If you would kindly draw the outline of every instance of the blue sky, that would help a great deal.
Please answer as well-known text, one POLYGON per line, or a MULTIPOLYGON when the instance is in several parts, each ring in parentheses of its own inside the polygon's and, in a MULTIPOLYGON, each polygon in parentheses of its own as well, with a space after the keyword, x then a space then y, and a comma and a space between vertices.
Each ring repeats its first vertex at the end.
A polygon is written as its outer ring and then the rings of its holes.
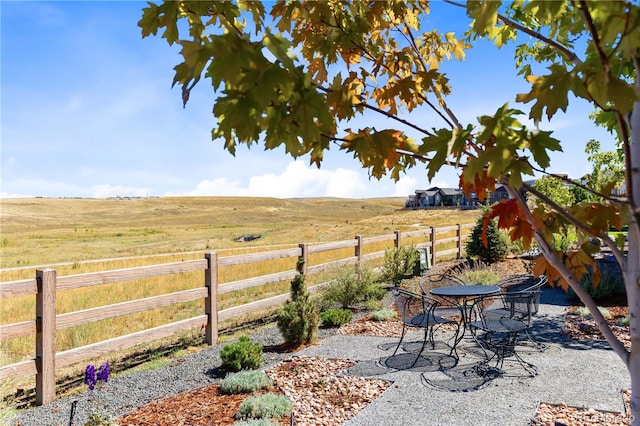
MULTIPOLYGON (((1 1, 0 6, 1 28, 1 146, 0 198, 20 197, 201 196, 338 197, 353 198, 405 196, 430 186, 457 186, 457 171, 446 168, 429 184, 424 167, 415 167, 396 184, 391 179, 370 180, 366 171, 348 155, 333 149, 327 154, 321 169, 308 165, 308 157, 294 161, 281 150, 264 152, 260 147, 240 148, 234 157, 222 148, 222 140, 211 141, 213 93, 208 81, 202 80, 183 110, 179 87, 171 88, 173 68, 180 60, 177 46, 171 47, 158 37, 142 39, 137 23, 147 2, 127 1, 95 2, 70 1, 36 2, 1 1)), ((516 74, 511 51, 497 49, 485 43, 479 48, 468 51, 466 61, 444 64, 454 90, 448 101, 462 121, 476 123, 475 116, 491 113, 505 102, 526 112, 530 105, 515 104, 515 94, 527 91, 527 84, 516 74)), ((564 152, 552 156, 551 172, 580 176, 590 171, 583 145, 590 139, 599 139, 606 150, 613 149, 612 137, 587 119, 591 109, 586 103, 574 102, 566 114, 558 114, 551 123, 542 123, 541 128, 552 131, 563 143, 564 152)), ((463 11, 438 2, 433 9, 446 14, 432 15, 431 22, 440 30, 463 32, 468 24, 463 11)), ((431 116, 409 116, 427 128, 443 126, 431 116)), ((379 119, 369 117, 359 120, 358 125, 383 126, 379 119)))

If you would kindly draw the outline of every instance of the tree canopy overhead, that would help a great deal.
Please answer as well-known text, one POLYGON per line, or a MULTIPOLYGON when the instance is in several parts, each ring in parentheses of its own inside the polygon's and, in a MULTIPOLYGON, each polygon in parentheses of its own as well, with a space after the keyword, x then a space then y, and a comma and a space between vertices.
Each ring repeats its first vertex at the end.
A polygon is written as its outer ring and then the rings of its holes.
MULTIPOLYGON (((293 157, 308 155, 311 163, 319 165, 327 149, 334 146, 358 159, 374 178, 387 175, 396 180, 410 167, 424 166, 429 180, 445 165, 459 168, 460 185, 469 196, 473 191, 481 200, 501 182, 512 197, 492 206, 484 218, 486 224, 496 217, 500 228, 508 229, 513 240, 520 239, 527 245, 534 239, 544 255, 536 262, 535 273, 548 275, 551 282, 573 289, 592 312, 604 336, 630 369, 633 389, 640 388, 640 145, 640 5, 632 1, 540 0, 445 2, 452 8, 464 9, 470 26, 466 34, 443 33, 430 24, 439 22, 426 0, 388 1, 279 1, 267 4, 242 0, 235 3, 214 1, 172 1, 146 7, 139 23, 143 36, 162 34, 169 44, 180 44, 183 61, 176 66, 174 84, 181 86, 185 105, 193 88, 204 76, 214 89, 212 138, 221 140, 232 155, 238 144, 261 144, 267 149, 282 147, 293 157), (595 195, 600 202, 585 201, 565 207, 526 183, 525 177, 548 173, 552 152, 561 150, 564 142, 536 126, 566 109, 576 96, 594 106, 593 120, 615 134, 624 167, 618 177, 577 184, 561 176, 551 176, 595 195), (514 43, 516 72, 528 82, 528 92, 512 94, 517 107, 505 104, 470 123, 463 122, 447 102, 453 87, 440 66, 446 60, 461 60, 480 39, 488 39, 498 47, 514 43), (588 270, 597 269, 591 238, 598 237, 611 251, 620 265, 625 281, 631 316, 631 352, 616 339, 579 280, 588 270), (368 126, 349 128, 356 117, 367 112, 386 118, 390 128, 368 126), (570 228, 578 237, 578 246, 566 253, 553 246, 554 235, 567 233, 570 228), (628 223, 628 255, 608 235, 609 228, 619 228, 628 223), (541 202, 531 207, 524 201, 521 189, 531 192, 541 202), (436 119, 424 122, 425 109, 436 119), (406 136, 407 129, 421 136, 417 139, 406 136), (623 196, 612 189, 622 187, 623 196)), ((632 406, 634 416, 640 407, 640 393, 633 393, 632 406)), ((594 151, 590 161, 611 162, 594 151)))

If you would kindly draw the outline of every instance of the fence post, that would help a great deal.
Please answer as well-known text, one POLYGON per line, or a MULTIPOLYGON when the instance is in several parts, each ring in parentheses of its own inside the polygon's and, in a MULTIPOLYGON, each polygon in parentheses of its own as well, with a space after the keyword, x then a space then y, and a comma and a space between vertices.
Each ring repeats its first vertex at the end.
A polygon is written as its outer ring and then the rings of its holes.
POLYGON ((354 237, 357 241, 357 245, 355 247, 355 252, 354 254, 357 259, 356 265, 355 267, 356 271, 355 271, 359 278, 360 278, 361 274, 361 265, 363 252, 362 241, 362 235, 358 235, 354 237))
POLYGON ((305 275, 307 274, 308 254, 308 244, 306 243, 300 243, 299 246, 301 250, 301 255, 299 259, 298 260, 298 264, 296 268, 301 274, 305 275))
POLYGON ((207 260, 207 268, 205 271, 205 285, 208 291, 207 297, 205 299, 205 313, 208 317, 205 332, 206 343, 210 346, 217 344, 218 340, 218 320, 217 297, 218 277, 217 252, 209 252, 204 255, 207 260))
POLYGON ((461 224, 457 224, 456 237, 457 235, 457 248, 458 250, 457 255, 457 259, 461 259, 462 257, 462 228, 461 224))
POLYGON ((435 265, 436 261, 436 228, 432 226, 431 227, 431 234, 430 238, 431 242, 431 265, 435 265))
POLYGON ((56 345, 56 271, 52 269, 36 270, 37 293, 36 298, 36 366, 37 370, 36 381, 36 394, 35 399, 36 405, 43 405, 52 402, 55 398, 56 388, 55 367, 56 345))
POLYGON ((401 246, 401 234, 399 230, 395 230, 394 232, 395 236, 395 240, 394 242, 395 248, 399 249, 401 246))

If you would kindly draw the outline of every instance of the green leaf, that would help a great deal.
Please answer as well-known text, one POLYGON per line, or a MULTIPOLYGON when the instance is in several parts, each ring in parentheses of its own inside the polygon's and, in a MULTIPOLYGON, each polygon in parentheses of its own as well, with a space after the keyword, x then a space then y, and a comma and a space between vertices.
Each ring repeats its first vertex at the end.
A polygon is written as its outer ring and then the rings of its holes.
POLYGON ((164 2, 162 5, 158 6, 153 3, 148 2, 149 7, 143 9, 143 15, 138 24, 142 31, 142 38, 146 37, 150 35, 156 35, 159 28, 164 27, 165 31, 162 35, 170 45, 178 41, 179 35, 177 23, 179 15, 179 2, 164 2))
POLYGON ((519 94, 515 97, 518 102, 527 103, 535 99, 535 102, 531 109, 530 117, 537 121, 541 120, 544 109, 549 120, 560 109, 565 112, 568 104, 568 94, 570 90, 576 92, 573 87, 582 83, 566 69, 565 65, 553 64, 548 68, 552 73, 545 76, 539 77, 530 76, 528 79, 533 83, 531 91, 527 94, 519 94))
POLYGON ((559 140, 551 137, 551 132, 542 131, 532 132, 528 147, 531 152, 536 163, 544 169, 548 168, 550 165, 550 157, 547 151, 563 151, 559 140))
POLYGON ((473 19, 472 28, 475 33, 480 36, 490 35, 497 22, 498 16, 498 10, 501 5, 501 1, 481 1, 474 0, 466 2, 467 6, 467 15, 473 19))

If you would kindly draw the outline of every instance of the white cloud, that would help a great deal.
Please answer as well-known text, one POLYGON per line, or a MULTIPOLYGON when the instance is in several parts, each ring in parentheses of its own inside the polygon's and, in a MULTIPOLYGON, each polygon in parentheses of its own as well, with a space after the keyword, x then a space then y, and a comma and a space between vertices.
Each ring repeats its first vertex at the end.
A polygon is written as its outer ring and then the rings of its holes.
POLYGON ((394 197, 407 196, 411 194, 414 194, 416 189, 419 189, 418 179, 408 176, 402 176, 395 184, 393 195, 394 197))
POLYGON ((367 186, 366 179, 358 172, 341 168, 330 170, 317 169, 306 165, 299 161, 291 161, 282 173, 278 174, 269 173, 250 177, 247 184, 243 185, 241 180, 236 180, 225 177, 212 180, 205 180, 198 183, 196 188, 180 195, 195 196, 243 196, 289 198, 302 197, 325 197, 360 198, 366 195, 367 186))

